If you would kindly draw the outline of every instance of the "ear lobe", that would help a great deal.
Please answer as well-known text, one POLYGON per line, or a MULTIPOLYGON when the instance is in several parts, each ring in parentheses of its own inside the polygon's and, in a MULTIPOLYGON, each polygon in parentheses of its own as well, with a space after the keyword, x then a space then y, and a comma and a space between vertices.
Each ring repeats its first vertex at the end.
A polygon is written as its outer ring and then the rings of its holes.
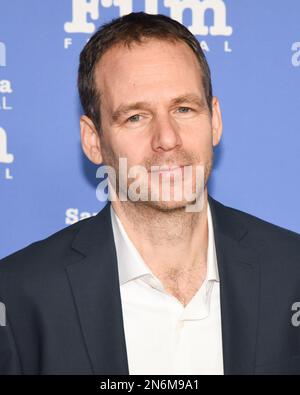
POLYGON ((85 154, 89 160, 95 164, 101 164, 103 161, 101 150, 100 137, 92 121, 86 116, 84 115, 80 117, 80 126, 81 142, 82 148, 85 154))
POLYGON ((217 98, 218 97, 213 97, 212 102, 212 134, 213 146, 215 146, 219 144, 222 134, 222 130, 223 126, 222 123, 222 117, 219 102, 217 98))

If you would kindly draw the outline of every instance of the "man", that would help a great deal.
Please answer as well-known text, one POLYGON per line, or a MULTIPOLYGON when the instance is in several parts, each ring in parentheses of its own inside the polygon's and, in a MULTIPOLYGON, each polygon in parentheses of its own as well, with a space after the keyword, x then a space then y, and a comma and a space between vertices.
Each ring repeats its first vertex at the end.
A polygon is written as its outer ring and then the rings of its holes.
POLYGON ((213 161, 213 147, 219 143, 222 131, 221 111, 218 100, 212 93, 209 67, 197 40, 184 26, 166 16, 132 13, 104 25, 90 40, 81 53, 78 80, 79 91, 84 113, 80 120, 82 147, 88 158, 95 164, 105 164, 116 170, 118 187, 109 176, 110 195, 116 192, 114 199, 96 216, 79 222, 0 261, 0 298, 6 309, 6 325, 0 328, 0 373, 8 374, 300 374, 300 331, 297 307, 300 300, 300 238, 297 234, 268 223, 243 212, 224 206, 208 195, 207 184, 213 161), (194 195, 175 200, 175 193, 189 184, 194 195), (170 181, 171 199, 166 199, 162 191, 163 175, 170 181), (147 170, 138 177, 127 177, 135 165, 147 170), (128 170, 119 172, 119 158, 126 158, 128 170), (136 199, 129 193, 137 179, 136 199), (157 198, 143 199, 142 189, 157 198), (159 182, 155 184, 150 177, 156 173, 159 182), (196 171, 185 173, 186 166, 196 171), (198 188, 202 174, 203 188, 198 188))

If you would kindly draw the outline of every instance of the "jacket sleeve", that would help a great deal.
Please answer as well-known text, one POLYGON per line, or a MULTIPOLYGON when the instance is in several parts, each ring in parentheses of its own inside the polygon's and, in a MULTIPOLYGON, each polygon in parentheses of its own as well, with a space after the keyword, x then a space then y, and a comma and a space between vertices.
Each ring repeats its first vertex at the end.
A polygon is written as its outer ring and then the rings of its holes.
POLYGON ((3 292, 3 284, 1 281, 3 278, 1 275, 0 279, 0 375, 17 375, 22 374, 22 371, 20 361, 15 342, 11 325, 10 325, 8 317, 8 313, 3 292))

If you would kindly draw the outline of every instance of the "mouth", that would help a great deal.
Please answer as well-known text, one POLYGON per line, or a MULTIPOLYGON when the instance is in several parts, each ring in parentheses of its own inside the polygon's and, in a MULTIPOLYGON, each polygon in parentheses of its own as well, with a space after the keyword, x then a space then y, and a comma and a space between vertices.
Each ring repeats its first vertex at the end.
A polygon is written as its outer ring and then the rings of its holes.
POLYGON ((152 173, 161 174, 165 174, 169 173, 170 174, 174 173, 181 172, 183 171, 184 165, 162 165, 160 166, 152 166, 151 170, 148 172, 152 173))

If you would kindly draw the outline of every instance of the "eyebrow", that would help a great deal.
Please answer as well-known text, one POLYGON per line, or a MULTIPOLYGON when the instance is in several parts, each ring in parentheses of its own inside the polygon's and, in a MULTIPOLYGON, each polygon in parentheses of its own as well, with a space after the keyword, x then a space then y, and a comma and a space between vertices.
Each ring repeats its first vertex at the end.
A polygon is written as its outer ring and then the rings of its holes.
MULTIPOLYGON (((116 110, 112 114, 112 120, 115 122, 119 120, 121 116, 126 114, 133 110, 142 109, 146 110, 151 106, 151 102, 140 101, 132 103, 119 105, 116 110)), ((206 101, 202 98, 196 94, 192 93, 187 93, 189 94, 184 94, 172 99, 171 101, 171 105, 179 105, 184 103, 188 103, 196 105, 202 109, 206 109, 206 101)))

